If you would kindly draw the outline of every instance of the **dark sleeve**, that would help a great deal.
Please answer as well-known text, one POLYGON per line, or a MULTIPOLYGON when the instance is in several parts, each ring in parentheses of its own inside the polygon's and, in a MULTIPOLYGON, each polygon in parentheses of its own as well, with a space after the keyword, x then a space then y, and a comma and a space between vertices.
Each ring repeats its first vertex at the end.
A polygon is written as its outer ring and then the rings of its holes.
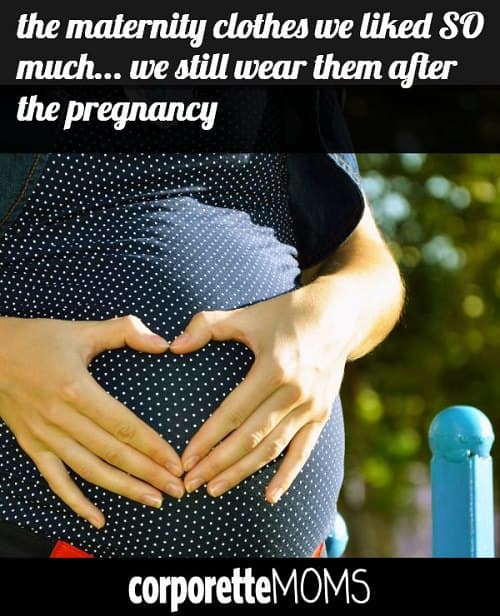
POLYGON ((300 268, 304 269, 313 265, 324 259, 346 240, 360 222, 364 208, 364 199, 358 167, 337 92, 335 88, 317 88, 309 98, 307 112, 301 115, 307 118, 307 130, 316 137, 316 145, 312 153, 292 153, 288 154, 290 208, 294 220, 300 268))
POLYGON ((8 153, 0 153, 0 233, 4 231, 16 221, 20 214, 31 191, 35 186, 40 177, 48 157, 48 154, 8 153))

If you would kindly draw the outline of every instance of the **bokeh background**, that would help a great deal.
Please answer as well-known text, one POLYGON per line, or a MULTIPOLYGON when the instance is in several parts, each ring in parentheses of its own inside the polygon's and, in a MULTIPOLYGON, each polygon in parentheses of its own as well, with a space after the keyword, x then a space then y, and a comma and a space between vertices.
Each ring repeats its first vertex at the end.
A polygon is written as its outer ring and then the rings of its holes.
MULTIPOLYGON (((348 366, 343 387, 343 400, 347 434, 346 473, 339 509, 348 524, 350 539, 347 556, 431 556, 431 542, 428 428, 437 411, 453 404, 468 404, 478 407, 488 415, 500 439, 500 155, 466 154, 429 155, 421 154, 366 154, 358 156, 366 193, 376 217, 400 266, 407 289, 407 302, 402 319, 389 338, 371 354, 348 366)), ((496 511, 500 512, 500 454, 494 448, 496 511)))

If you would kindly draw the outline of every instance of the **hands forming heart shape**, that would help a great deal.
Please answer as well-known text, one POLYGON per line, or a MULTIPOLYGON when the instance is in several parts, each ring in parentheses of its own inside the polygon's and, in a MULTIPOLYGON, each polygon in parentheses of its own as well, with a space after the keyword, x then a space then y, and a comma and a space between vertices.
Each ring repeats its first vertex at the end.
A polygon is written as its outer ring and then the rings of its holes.
POLYGON ((99 529, 105 524, 104 515, 82 492, 67 472, 67 467, 91 483, 149 506, 161 507, 165 493, 177 499, 207 483, 207 492, 214 497, 220 496, 288 449, 265 494, 267 501, 274 504, 289 487, 305 463, 327 419, 341 382, 347 352, 338 335, 325 339, 319 312, 314 310, 302 288, 250 306, 227 311, 206 311, 195 314, 181 335, 171 344, 151 331, 134 315, 103 321, 67 321, 51 319, 22 319, 7 317, 0 319, 0 333, 3 343, 0 352, 0 415, 54 492, 74 511, 99 529), (193 437, 181 456, 154 430, 108 393, 92 378, 87 368, 91 360, 104 351, 125 346, 147 353, 191 353, 212 341, 238 340, 252 350, 255 360, 245 379, 233 390, 193 437))
POLYGON ((56 495, 78 514, 100 529, 105 523, 104 514, 83 494, 67 472, 68 467, 89 482, 145 505, 161 508, 165 493, 177 499, 205 485, 211 497, 218 497, 285 452, 279 466, 264 493, 268 502, 275 504, 289 488, 307 460, 327 420, 341 384, 346 361, 363 355, 384 339, 399 318, 405 294, 396 265, 367 207, 362 220, 348 240, 341 245, 304 286, 267 300, 232 310, 195 313, 183 332, 170 344, 145 326, 138 317, 129 316, 97 322, 0 317, 0 415, 56 495), (145 353, 191 353, 214 341, 236 340, 248 346, 255 359, 246 377, 223 401, 192 438, 181 456, 154 430, 103 389, 87 370, 90 361, 102 352, 126 346, 145 353))

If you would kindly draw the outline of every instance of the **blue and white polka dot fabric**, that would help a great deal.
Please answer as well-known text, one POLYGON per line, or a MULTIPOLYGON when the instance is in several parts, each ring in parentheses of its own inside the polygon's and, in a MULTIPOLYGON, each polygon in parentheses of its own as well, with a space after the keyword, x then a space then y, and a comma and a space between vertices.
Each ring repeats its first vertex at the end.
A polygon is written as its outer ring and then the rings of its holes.
MULTIPOLYGON (((184 154, 53 154, 20 219, 0 239, 0 315, 70 319, 105 319, 124 314, 137 314, 150 328, 170 339, 178 334, 196 311, 233 308, 270 298, 296 288, 299 274, 293 222, 288 208, 286 155, 276 154, 184 154)), ((264 491, 280 460, 272 463, 220 498, 210 498, 202 488, 178 501, 167 496, 160 510, 148 508, 76 479, 107 516, 106 528, 98 532, 68 509, 50 490, 28 457, 20 449, 7 427, 0 422, 0 518, 53 539, 64 539, 98 556, 209 557, 308 557, 325 536, 332 522, 343 470, 343 430, 341 409, 338 400, 311 458, 289 492, 274 507, 264 501, 264 491)), ((89 366, 94 377, 113 395, 150 424, 181 452, 196 430, 247 373, 254 355, 239 342, 211 343, 198 352, 184 356, 140 354, 129 349, 107 351, 89 366)))

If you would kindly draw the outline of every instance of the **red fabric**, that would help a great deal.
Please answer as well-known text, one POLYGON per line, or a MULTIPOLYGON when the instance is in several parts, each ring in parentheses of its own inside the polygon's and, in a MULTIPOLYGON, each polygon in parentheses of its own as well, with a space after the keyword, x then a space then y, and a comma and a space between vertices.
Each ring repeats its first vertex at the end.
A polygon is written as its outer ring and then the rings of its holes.
POLYGON ((325 548, 325 544, 323 543, 321 543, 315 550, 312 555, 312 558, 320 558, 323 556, 325 548))
POLYGON ((93 556, 78 548, 74 546, 61 540, 58 540, 55 545, 49 557, 52 558, 93 558, 93 556))

